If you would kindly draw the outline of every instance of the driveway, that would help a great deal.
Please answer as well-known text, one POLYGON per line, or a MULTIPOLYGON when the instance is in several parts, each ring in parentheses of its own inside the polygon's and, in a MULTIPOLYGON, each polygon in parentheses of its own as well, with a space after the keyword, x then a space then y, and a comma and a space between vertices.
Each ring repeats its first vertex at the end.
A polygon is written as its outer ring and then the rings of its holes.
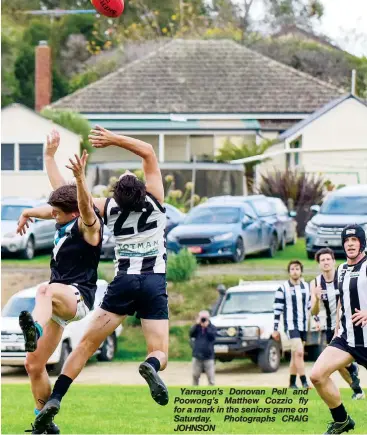
MULTIPOLYGON (((288 364, 284 363, 276 373, 262 373, 257 366, 251 363, 228 363, 230 364, 217 363, 216 378, 216 385, 225 386, 251 386, 275 387, 288 386, 289 380, 289 373, 288 364)), ((104 363, 90 362, 85 368, 75 382, 82 384, 103 384, 126 385, 144 385, 145 381, 141 377, 138 372, 138 368, 139 362, 120 362, 104 363)), ((187 386, 191 385, 191 362, 171 362, 161 376, 169 386, 187 386)), ((15 368, 2 367, 2 383, 23 383, 28 382, 27 376, 23 369, 15 368)), ((360 375, 362 387, 367 388, 367 370, 360 366, 360 375)), ((342 379, 338 373, 332 375, 338 387, 346 387, 346 383, 342 379)), ((312 363, 306 363, 306 374, 309 375, 312 367, 312 363)), ((207 385, 207 381, 204 374, 201 379, 201 385, 207 385)), ((52 382, 55 382, 56 378, 52 377, 52 382)))

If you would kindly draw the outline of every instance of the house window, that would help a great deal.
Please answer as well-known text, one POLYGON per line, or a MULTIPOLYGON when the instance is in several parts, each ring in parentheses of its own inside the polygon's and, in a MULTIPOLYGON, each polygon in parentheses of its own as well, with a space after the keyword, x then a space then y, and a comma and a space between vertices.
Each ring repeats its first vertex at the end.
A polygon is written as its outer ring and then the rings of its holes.
POLYGON ((14 165, 15 161, 14 156, 14 144, 2 144, 1 147, 1 170, 15 170, 14 165))
POLYGON ((43 144, 19 144, 19 170, 21 171, 38 170, 43 171, 43 144))

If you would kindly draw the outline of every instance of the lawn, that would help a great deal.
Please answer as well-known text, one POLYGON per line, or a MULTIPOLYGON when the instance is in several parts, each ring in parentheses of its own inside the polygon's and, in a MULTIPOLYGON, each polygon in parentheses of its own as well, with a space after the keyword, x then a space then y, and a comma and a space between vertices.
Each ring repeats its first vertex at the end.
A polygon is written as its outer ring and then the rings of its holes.
MULTIPOLYGON (((226 434, 317 434, 325 432, 327 422, 330 421, 330 415, 326 407, 312 389, 307 396, 308 404, 304 406, 307 410, 303 415, 307 416, 308 421, 300 422, 282 422, 283 412, 274 416, 272 408, 299 407, 297 398, 288 391, 287 396, 275 396, 268 387, 264 396, 260 396, 259 407, 270 407, 270 414, 249 412, 241 413, 241 407, 256 407, 256 405, 231 405, 239 408, 239 413, 227 412, 224 401, 229 395, 229 388, 219 388, 224 390, 224 395, 192 396, 182 396, 179 386, 170 388, 170 403, 165 407, 160 407, 150 397, 147 386, 125 386, 103 385, 93 386, 77 384, 71 387, 70 393, 64 399, 61 410, 55 421, 60 427, 61 433, 76 434, 172 434, 181 430, 175 431, 178 424, 199 424, 197 423, 175 423, 175 415, 186 416, 203 416, 210 417, 209 425, 216 425, 211 433, 226 434), (188 405, 177 405, 185 412, 174 412, 175 398, 185 399, 200 398, 218 398, 214 407, 217 411, 217 405, 225 409, 224 413, 209 413, 199 412, 187 413, 188 405), (275 422, 254 423, 240 422, 223 422, 225 415, 234 416, 275 417, 275 422), (287 397, 294 400, 294 404, 265 405, 265 397, 287 397)), ((2 434, 19 434, 30 428, 30 424, 33 420, 33 402, 30 390, 28 385, 7 384, 2 386, 2 434)), ((342 391, 343 400, 356 423, 355 435, 365 433, 365 401, 351 401, 348 390, 342 391)), ((258 397, 246 395, 241 397, 253 398, 258 397)), ((193 407, 210 407, 197 404, 193 407)), ((194 433, 201 432, 198 428, 194 433)))

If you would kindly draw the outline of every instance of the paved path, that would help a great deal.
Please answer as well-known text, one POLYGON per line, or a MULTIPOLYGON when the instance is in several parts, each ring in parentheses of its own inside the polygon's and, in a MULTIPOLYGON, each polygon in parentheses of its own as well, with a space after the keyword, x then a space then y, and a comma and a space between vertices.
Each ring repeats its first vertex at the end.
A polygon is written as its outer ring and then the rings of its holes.
MULTIPOLYGON (((256 365, 249 363, 233 363, 229 364, 217 363, 216 384, 222 386, 267 386, 271 387, 282 386, 287 386, 289 378, 288 366, 285 362, 276 373, 262 373, 256 365)), ((143 385, 145 382, 140 376, 138 372, 138 362, 120 362, 104 363, 90 362, 82 372, 76 382, 83 384, 98 384, 143 385)), ((191 362, 171 362, 166 370, 162 373, 162 377, 169 386, 187 386, 191 385, 191 362)), ((24 370, 17 368, 2 367, 2 383, 21 383, 28 382, 28 378, 24 370)), ((363 388, 367 388, 367 370, 360 366, 360 376, 363 388)), ((346 387, 346 384, 337 372, 333 377, 339 387, 346 387)), ((306 374, 309 375, 312 367, 312 363, 306 363, 306 374)), ((207 385, 207 382, 203 376, 201 380, 201 385, 207 385)), ((53 383, 56 378, 52 378, 53 383)))

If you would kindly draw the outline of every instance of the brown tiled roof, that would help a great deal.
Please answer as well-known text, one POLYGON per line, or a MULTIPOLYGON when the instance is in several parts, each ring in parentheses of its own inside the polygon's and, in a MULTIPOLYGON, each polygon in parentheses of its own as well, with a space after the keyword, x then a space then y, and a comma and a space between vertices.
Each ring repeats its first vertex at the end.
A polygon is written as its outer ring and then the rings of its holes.
POLYGON ((247 113, 310 113, 341 94, 341 90, 316 78, 275 61, 230 40, 176 40, 172 41, 145 57, 132 62, 92 84, 54 103, 53 107, 70 109, 85 113, 247 113))

